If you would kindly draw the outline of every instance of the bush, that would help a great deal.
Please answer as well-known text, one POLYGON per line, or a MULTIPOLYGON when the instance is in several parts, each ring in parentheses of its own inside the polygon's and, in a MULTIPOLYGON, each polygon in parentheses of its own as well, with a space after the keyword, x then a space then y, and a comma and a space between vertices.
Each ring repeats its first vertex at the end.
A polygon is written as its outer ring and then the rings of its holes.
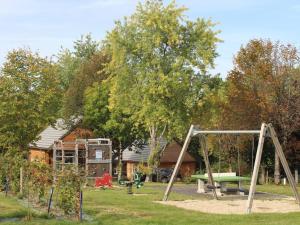
POLYGON ((1 154, 0 157, 0 189, 4 190, 5 186, 7 180, 9 185, 9 190, 13 192, 14 193, 18 193, 20 190, 20 169, 21 167, 26 161, 22 155, 15 149, 10 149, 1 154))
POLYGON ((33 193, 33 197, 37 199, 38 202, 43 202, 45 197, 45 192, 47 188, 51 185, 53 179, 52 174, 52 170, 49 165, 46 164, 42 162, 36 161, 28 163, 28 164, 26 168, 26 179, 28 179, 28 185, 30 185, 26 188, 30 188, 35 191, 31 193, 33 193))
POLYGON ((73 168, 65 168, 65 170, 59 173, 57 177, 56 190, 58 199, 57 200, 57 205, 63 210, 65 214, 71 214, 75 213, 77 215, 79 212, 79 199, 80 191, 84 182, 84 177, 80 175, 81 174, 75 170, 77 169, 73 168))

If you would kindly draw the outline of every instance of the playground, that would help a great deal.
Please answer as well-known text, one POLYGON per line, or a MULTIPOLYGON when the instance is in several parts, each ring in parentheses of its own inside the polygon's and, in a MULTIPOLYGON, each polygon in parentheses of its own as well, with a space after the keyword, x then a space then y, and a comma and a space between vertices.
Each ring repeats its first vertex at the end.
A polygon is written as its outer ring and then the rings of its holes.
POLYGON ((271 4, 266 0, 254 2, 245 1, 210 1, 140 0, 32 1, 4 1, 0 15, 8 29, 3 29, 0 62, 0 224, 40 224, 158 225, 300 225, 300 51, 296 21, 300 21, 299 4, 292 1, 271 4))

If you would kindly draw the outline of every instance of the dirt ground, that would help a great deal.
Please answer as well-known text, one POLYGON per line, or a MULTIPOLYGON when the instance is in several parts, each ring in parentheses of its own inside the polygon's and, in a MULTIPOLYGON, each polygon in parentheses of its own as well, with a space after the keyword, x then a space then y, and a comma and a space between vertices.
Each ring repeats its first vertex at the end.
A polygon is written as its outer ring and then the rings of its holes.
MULTIPOLYGON (((166 201, 168 202, 159 201, 158 203, 162 204, 175 206, 181 208, 207 213, 224 214, 246 214, 246 200, 186 200, 184 201, 166 201)), ((252 213, 281 213, 296 212, 300 212, 300 208, 293 199, 269 200, 254 199, 253 204, 252 213)))

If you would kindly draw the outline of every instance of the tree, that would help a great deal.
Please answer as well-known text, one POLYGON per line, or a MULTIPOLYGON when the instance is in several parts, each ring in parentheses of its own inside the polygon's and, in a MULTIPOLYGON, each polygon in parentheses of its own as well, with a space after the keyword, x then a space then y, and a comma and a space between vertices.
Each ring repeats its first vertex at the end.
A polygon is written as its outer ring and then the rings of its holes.
POLYGON ((129 117, 125 115, 118 111, 110 111, 108 102, 109 100, 109 83, 105 81, 102 82, 94 83, 93 86, 87 88, 85 92, 84 101, 83 121, 85 125, 93 130, 95 135, 106 137, 111 137, 113 140, 113 157, 118 159, 120 165, 123 150, 128 146, 132 144, 135 139, 143 137, 143 133, 139 130, 133 128, 133 123, 129 117))
POLYGON ((104 54, 100 47, 100 43, 92 39, 91 34, 82 35, 80 39, 74 42, 73 50, 63 49, 58 55, 58 74, 60 78, 60 84, 63 90, 64 90, 63 105, 61 112, 63 117, 68 121, 71 122, 70 119, 82 115, 83 111, 83 97, 85 89, 90 86, 95 82, 105 79, 107 76, 103 69, 109 58, 108 56, 104 54))
POLYGON ((57 56, 58 60, 57 65, 58 63, 58 74, 60 78, 60 84, 64 91, 68 90, 69 86, 71 82, 74 78, 83 62, 88 61, 99 50, 99 43, 93 40, 90 33, 86 35, 82 35, 80 39, 74 42, 74 47, 73 45, 74 50, 64 49, 63 49, 59 52, 57 56))
MULTIPOLYGON (((283 45, 278 42, 274 43, 268 40, 255 40, 250 41, 246 46, 241 48, 235 58, 235 68, 229 73, 228 80, 228 90, 227 94, 228 100, 225 116, 223 119, 224 123, 231 126, 231 128, 246 129, 251 129, 259 127, 262 122, 272 122, 276 128, 282 143, 284 149, 286 149, 288 139, 292 132, 298 129, 300 124, 300 102, 299 98, 300 94, 299 82, 300 78, 299 67, 299 56, 295 47, 290 45, 283 45)), ((280 173, 279 157, 275 154, 275 183, 279 183, 280 173)))
POLYGON ((214 59, 217 55, 216 50, 216 44, 219 40, 217 36, 218 32, 211 30, 215 26, 210 20, 198 19, 194 22, 187 20, 184 16, 185 8, 176 6, 175 1, 164 7, 162 1, 153 0, 138 5, 135 13, 123 21, 116 22, 115 27, 107 36, 106 44, 107 50, 112 57, 107 69, 111 74, 111 95, 109 101, 111 111, 120 111, 124 115, 128 116, 135 125, 141 127, 148 132, 150 139, 151 156, 148 164, 152 167, 156 167, 160 153, 159 139, 163 136, 174 137, 182 137, 191 122, 191 115, 201 95, 202 86, 201 79, 206 73, 208 68, 212 66, 214 59))
POLYGON ((6 61, 1 71, 0 82, 0 146, 6 149, 17 148, 22 154, 28 148, 28 144, 33 141, 44 126, 54 121, 61 102, 61 90, 59 84, 59 80, 56 74, 56 68, 54 64, 45 58, 43 58, 37 54, 25 49, 17 49, 8 53, 6 61))
POLYGON ((84 95, 85 90, 93 85, 93 83, 100 83, 108 77, 108 73, 105 72, 104 69, 105 66, 109 60, 109 57, 100 51, 89 57, 90 59, 81 63, 81 64, 77 70, 74 77, 70 82, 69 86, 64 96, 64 105, 63 103, 64 111, 64 115, 66 118, 70 118, 73 116, 79 116, 83 115, 84 95))

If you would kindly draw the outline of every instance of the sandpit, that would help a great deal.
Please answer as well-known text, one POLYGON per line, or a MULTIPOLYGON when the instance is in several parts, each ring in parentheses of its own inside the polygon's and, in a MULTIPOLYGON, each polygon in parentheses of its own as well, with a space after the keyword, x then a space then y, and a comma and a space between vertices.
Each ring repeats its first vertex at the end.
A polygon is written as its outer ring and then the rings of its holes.
MULTIPOLYGON (((221 200, 186 200, 184 201, 157 201, 157 203, 175 206, 181 208, 207 213, 222 214, 246 214, 246 200, 225 200, 227 201, 221 200)), ((289 199, 283 200, 254 200, 252 210, 253 213, 281 213, 296 212, 300 212, 300 207, 296 204, 295 200, 289 199)))

